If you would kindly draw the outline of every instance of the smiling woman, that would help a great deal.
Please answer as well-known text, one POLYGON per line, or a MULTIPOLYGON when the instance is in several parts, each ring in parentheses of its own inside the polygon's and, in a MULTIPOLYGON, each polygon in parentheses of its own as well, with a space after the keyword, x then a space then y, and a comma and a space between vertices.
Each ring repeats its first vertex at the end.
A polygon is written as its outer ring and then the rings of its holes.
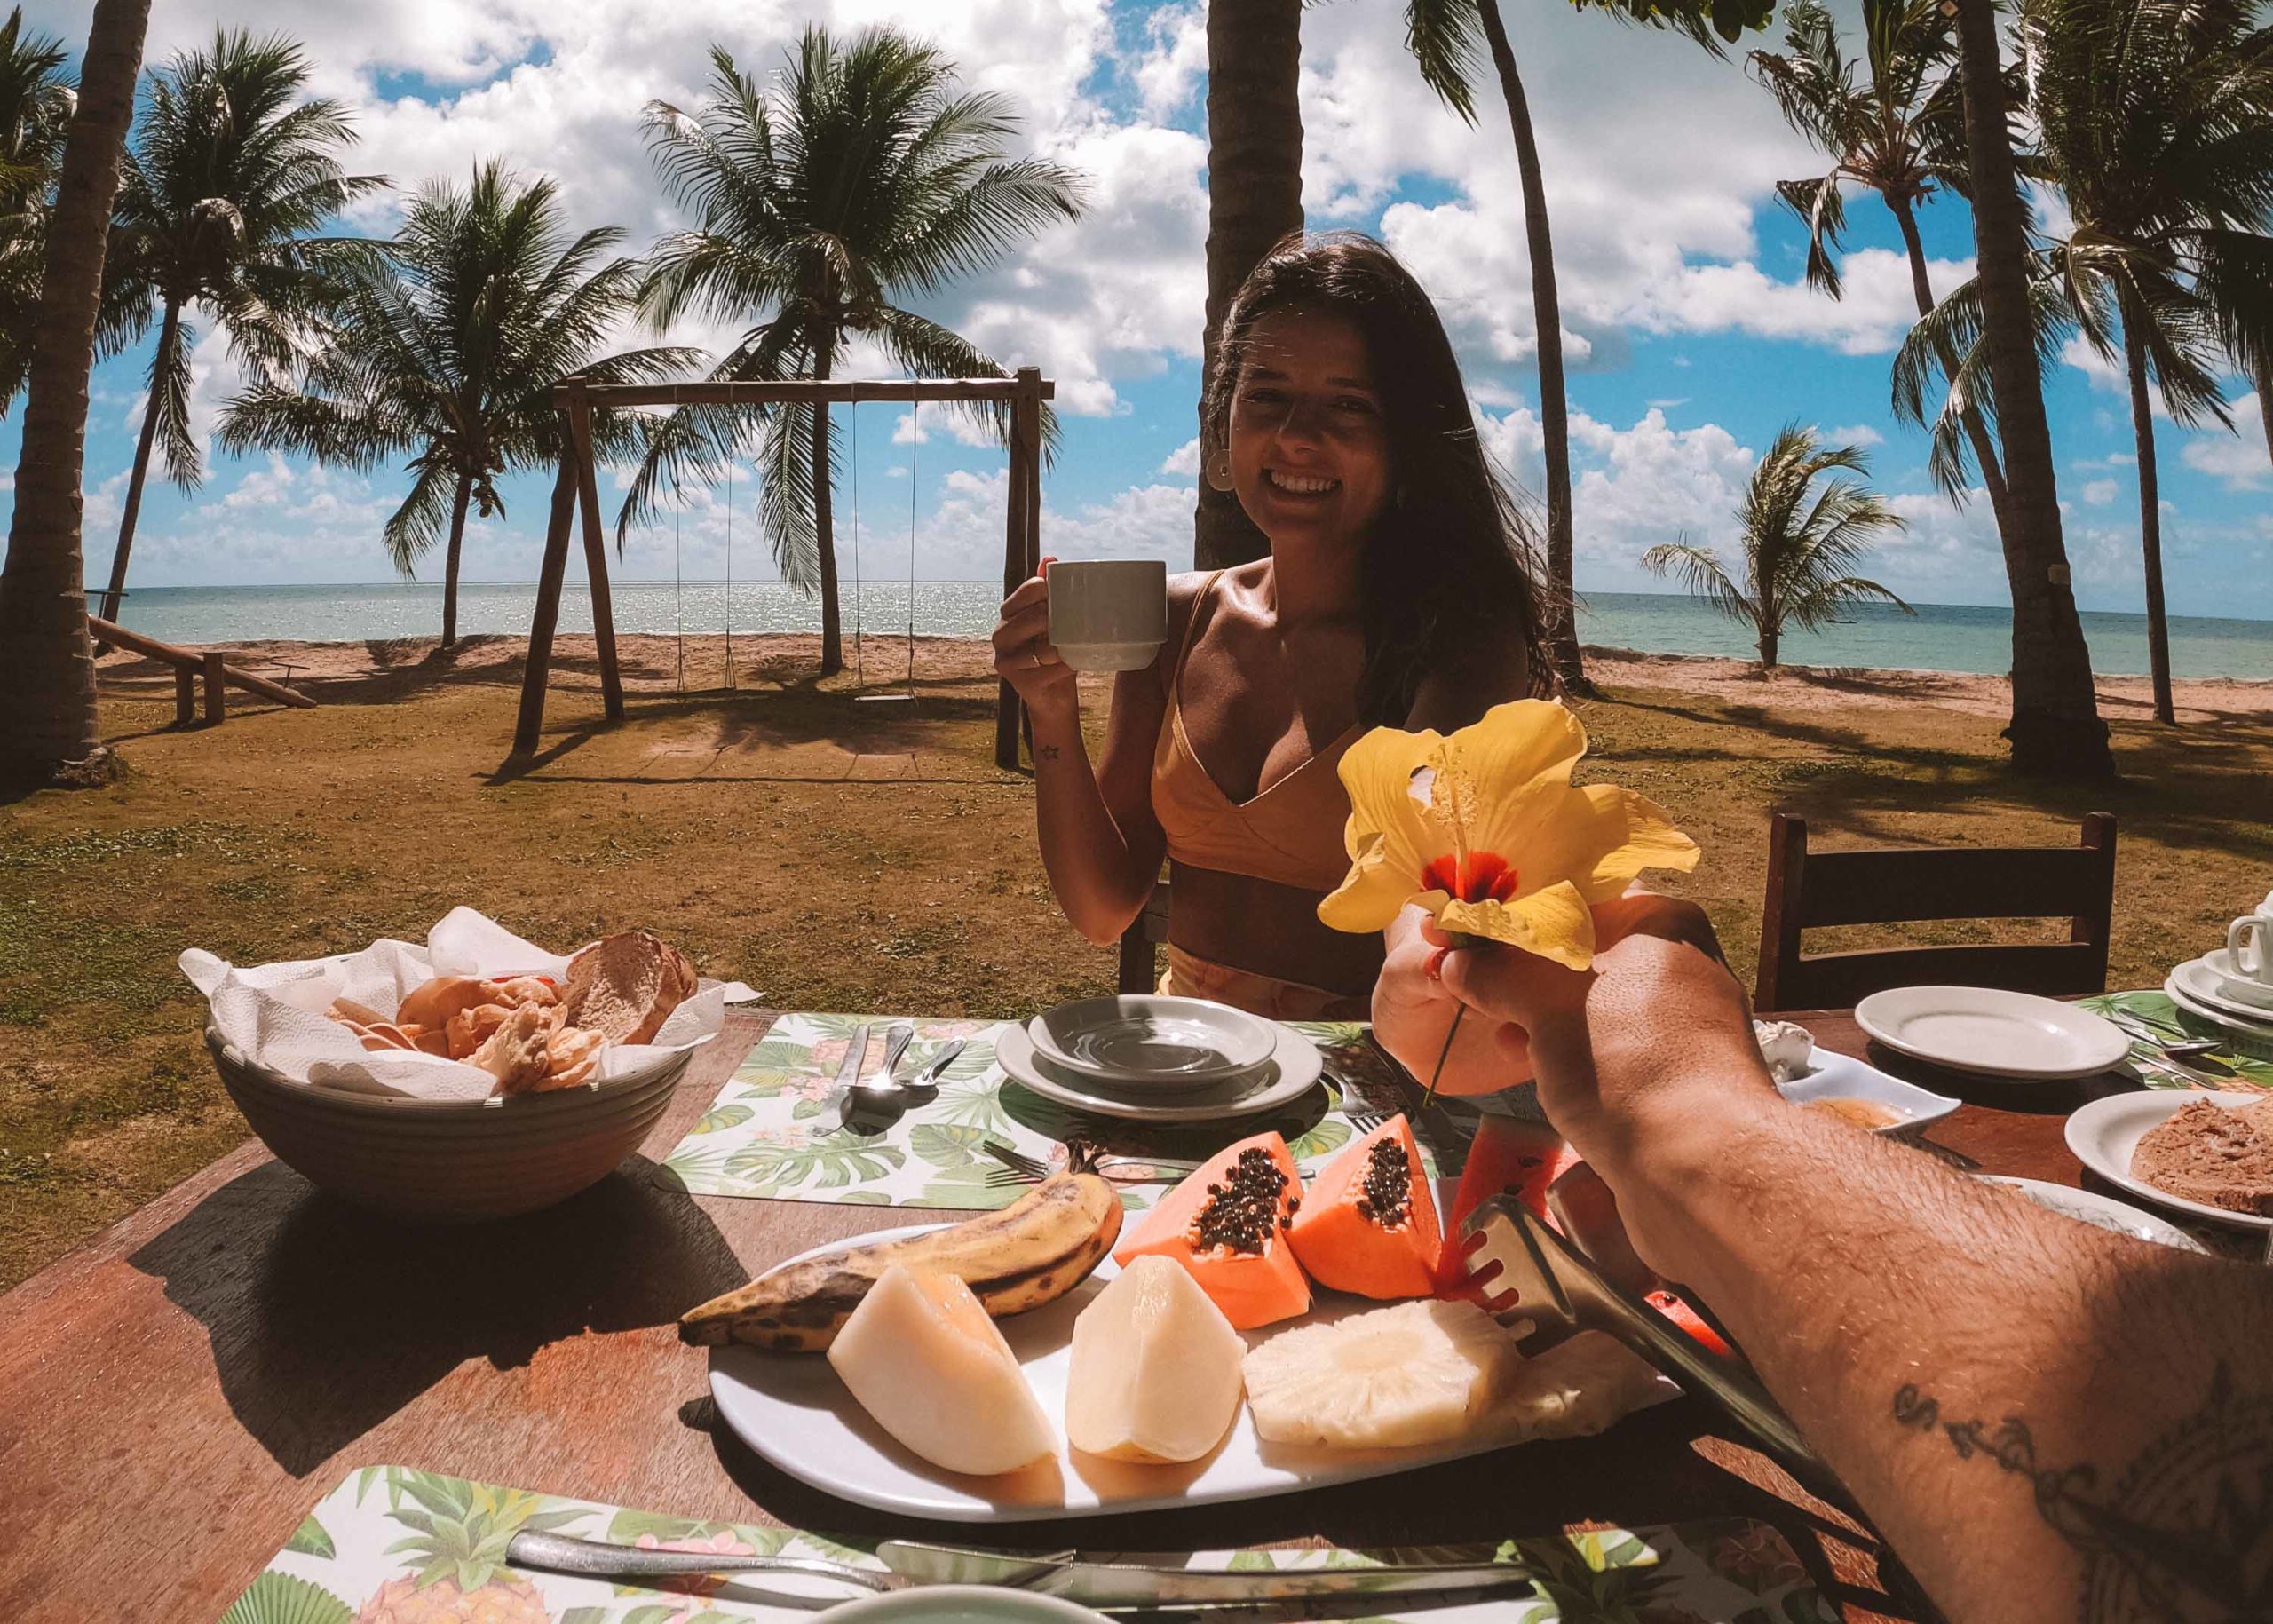
POLYGON ((1278 1018, 1364 1017, 1382 959, 1379 938, 1341 936, 1319 923, 1316 904, 1343 878, 1349 802, 1336 774, 1342 757, 1366 726, 1456 727, 1498 702, 1548 686, 1524 532, 1511 503, 1486 464, 1453 353, 1429 297, 1382 246, 1364 237, 1289 238, 1258 265, 1227 311, 1202 439, 1206 478, 1237 499, 1271 543, 1269 557, 1230 570, 1176 577, 1169 585, 1170 636, 1154 665, 1118 677, 1102 760, 1092 768, 1082 736, 1075 678, 1048 641, 1048 580, 1030 579, 1007 599, 994 638, 998 669, 1026 697, 1034 718, 1041 844, 1057 897, 1075 926, 1101 944, 1117 937, 1144 907, 1165 858, 1174 876, 1166 991, 1215 999, 1278 1018))

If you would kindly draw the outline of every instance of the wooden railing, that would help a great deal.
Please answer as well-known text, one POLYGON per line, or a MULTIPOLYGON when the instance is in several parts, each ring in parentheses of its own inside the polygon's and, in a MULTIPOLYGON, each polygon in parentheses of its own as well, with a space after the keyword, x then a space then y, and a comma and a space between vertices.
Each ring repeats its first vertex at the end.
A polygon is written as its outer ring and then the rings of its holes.
POLYGON ((202 686, 203 718, 208 725, 220 723, 226 717, 225 688, 232 685, 293 708, 315 709, 316 701, 271 680, 226 664, 218 650, 194 651, 159 641, 91 614, 87 621, 91 636, 99 642, 130 651, 174 667, 176 682, 176 725, 186 727, 197 721, 199 688, 202 686))

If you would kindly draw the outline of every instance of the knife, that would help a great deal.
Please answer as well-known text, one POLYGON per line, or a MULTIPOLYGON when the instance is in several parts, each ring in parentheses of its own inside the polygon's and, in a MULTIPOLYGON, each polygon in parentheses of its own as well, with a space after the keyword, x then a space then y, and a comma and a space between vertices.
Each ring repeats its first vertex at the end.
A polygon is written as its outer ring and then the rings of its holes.
POLYGON ((858 1027, 846 1050, 835 1081, 834 1100, 836 1106, 836 1129, 840 1130, 847 1126, 854 1099, 853 1091, 858 1082, 868 1044, 872 1026, 865 1023, 858 1027))

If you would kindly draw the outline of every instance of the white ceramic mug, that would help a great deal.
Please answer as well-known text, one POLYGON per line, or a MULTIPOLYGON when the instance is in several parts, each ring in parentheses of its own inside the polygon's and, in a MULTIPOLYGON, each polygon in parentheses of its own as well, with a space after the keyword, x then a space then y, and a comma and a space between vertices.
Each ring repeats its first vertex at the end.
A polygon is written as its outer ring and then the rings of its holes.
POLYGON ((2228 956, 2236 975, 2273 986, 2273 894, 2269 894, 2256 913, 2232 920, 2227 931, 2228 956))
POLYGON ((1048 566, 1049 639, 1069 667, 1077 671, 1109 672, 1140 669, 1152 663, 1167 638, 1166 564, 1160 559, 1054 562, 1048 566))

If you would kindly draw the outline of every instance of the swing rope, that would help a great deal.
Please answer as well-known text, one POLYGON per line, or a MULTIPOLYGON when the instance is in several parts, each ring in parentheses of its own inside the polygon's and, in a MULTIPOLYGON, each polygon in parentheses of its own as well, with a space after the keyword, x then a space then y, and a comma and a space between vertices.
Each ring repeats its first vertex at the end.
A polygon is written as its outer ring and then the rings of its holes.
MULTIPOLYGON (((677 642, 677 676, 675 692, 683 698, 685 692, 685 632, 682 539, 683 494, 677 457, 672 456, 671 463, 674 557, 675 613, 677 642)), ((674 385, 672 399, 672 419, 677 422, 683 409, 678 389, 674 385)))
POLYGON ((908 698, 912 701, 915 696, 915 620, 916 585, 915 567, 916 518, 918 494, 916 477, 916 447, 920 442, 920 415, 921 399, 912 402, 911 416, 909 535, 907 615, 907 669, 906 681, 908 698))
POLYGON ((725 536, 725 596, 724 610, 726 689, 732 693, 736 687, 732 637, 733 574, 733 545, 734 465, 739 455, 739 425, 736 422, 734 434, 730 437, 730 452, 726 468, 725 536))
POLYGON ((859 455, 857 390, 847 403, 847 414, 850 423, 851 511, 851 542, 852 585, 854 598, 856 689, 865 689, 864 638, 862 625, 862 590, 860 566, 860 543, 859 517, 859 455))

